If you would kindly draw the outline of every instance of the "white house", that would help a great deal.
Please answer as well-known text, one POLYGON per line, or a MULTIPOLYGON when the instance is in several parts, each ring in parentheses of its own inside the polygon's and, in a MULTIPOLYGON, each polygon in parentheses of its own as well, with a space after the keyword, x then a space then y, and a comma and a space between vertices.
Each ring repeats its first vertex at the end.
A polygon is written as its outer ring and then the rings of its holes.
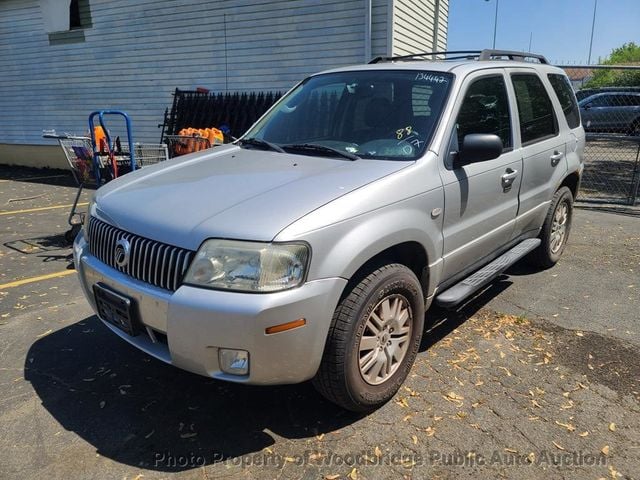
POLYGON ((0 0, 0 163, 63 166, 62 157, 51 141, 42 139, 42 129, 54 128, 59 132, 81 133, 87 130, 87 116, 91 110, 117 107, 132 116, 135 141, 158 142, 164 109, 171 103, 174 88, 191 89, 201 85, 215 92, 286 90, 310 73, 342 65, 363 63, 376 56, 446 49, 448 0, 42 0, 0 0))

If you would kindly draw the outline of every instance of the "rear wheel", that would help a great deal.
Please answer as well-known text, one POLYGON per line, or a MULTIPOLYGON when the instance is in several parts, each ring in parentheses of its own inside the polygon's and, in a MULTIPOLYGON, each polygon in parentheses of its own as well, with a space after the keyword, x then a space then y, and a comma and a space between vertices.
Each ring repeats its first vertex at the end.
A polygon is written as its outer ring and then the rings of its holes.
POLYGON ((314 380, 314 385, 321 394, 331 401, 346 409, 361 412, 370 411, 381 406, 393 397, 406 378, 412 366, 420 344, 424 322, 424 300, 420 283, 412 271, 401 264, 390 264, 377 269, 358 282, 342 300, 335 311, 320 368, 314 380))
POLYGON ((540 246, 531 253, 530 260, 536 265, 543 268, 549 268, 557 263, 563 252, 567 242, 571 227, 573 207, 573 196, 569 188, 565 187, 561 187, 555 194, 552 201, 539 237, 542 241, 540 246))

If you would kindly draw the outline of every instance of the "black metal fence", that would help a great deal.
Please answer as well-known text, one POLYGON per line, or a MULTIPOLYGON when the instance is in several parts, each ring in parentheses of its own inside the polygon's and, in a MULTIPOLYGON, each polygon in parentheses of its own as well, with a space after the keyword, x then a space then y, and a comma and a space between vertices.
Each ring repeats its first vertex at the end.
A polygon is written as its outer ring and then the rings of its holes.
POLYGON ((176 135, 184 128, 208 128, 213 127, 229 131, 229 135, 236 137, 241 135, 282 96, 282 92, 218 93, 219 94, 195 91, 188 91, 175 89, 171 110, 166 109, 162 126, 161 142, 165 135, 176 135))
POLYGON ((578 200, 586 202, 634 205, 640 203, 640 67, 613 67, 597 65, 597 66, 563 67, 573 84, 579 103, 582 122, 587 135, 585 150, 585 168, 578 200))

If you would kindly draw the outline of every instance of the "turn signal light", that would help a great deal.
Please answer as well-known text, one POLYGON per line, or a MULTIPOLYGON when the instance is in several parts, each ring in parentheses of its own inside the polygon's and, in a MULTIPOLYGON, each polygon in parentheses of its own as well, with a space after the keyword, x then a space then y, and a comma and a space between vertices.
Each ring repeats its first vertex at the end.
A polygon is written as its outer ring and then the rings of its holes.
POLYGON ((265 329, 266 335, 278 333, 289 330, 301 327, 306 324, 306 319, 302 318, 289 322, 269 327, 265 329))

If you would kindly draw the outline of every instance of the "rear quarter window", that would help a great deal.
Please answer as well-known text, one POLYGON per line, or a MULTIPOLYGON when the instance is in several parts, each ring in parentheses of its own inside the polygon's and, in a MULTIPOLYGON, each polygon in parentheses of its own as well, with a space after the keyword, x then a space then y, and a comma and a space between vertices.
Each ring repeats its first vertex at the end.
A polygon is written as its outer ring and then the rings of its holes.
POLYGON ((548 74, 549 81, 559 101, 566 119, 569 128, 573 129, 580 126, 580 119, 579 108, 573 90, 567 77, 561 74, 548 74))

